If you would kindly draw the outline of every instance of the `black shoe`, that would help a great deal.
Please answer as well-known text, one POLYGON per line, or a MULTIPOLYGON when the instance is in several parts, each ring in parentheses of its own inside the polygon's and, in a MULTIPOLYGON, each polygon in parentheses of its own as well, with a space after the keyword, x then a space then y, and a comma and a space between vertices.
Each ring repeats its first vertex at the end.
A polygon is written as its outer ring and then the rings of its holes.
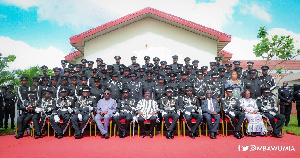
POLYGON ((287 127, 289 127, 289 125, 287 124, 284 125, 287 127))
POLYGON ((171 139, 174 139, 174 135, 172 130, 171 135, 171 139))
MULTIPOLYGON (((79 133, 81 134, 75 135, 75 139, 81 139, 83 136, 83 134, 79 133)), ((58 135, 58 137, 59 139, 60 135, 58 135)))
POLYGON ((107 134, 102 134, 101 138, 105 138, 105 135, 107 134))
POLYGON ((166 135, 167 140, 168 139, 172 139, 172 132, 170 131, 168 131, 166 135))
POLYGON ((241 132, 238 132, 240 137, 243 138, 244 137, 241 132))
POLYGON ((237 139, 241 139, 239 132, 235 132, 234 135, 237 139))
POLYGON ((127 136, 126 133, 127 132, 124 132, 119 134, 119 138, 125 138, 127 136))
POLYGON ((109 136, 107 132, 105 135, 105 139, 109 139, 109 136))
POLYGON ((18 139, 22 138, 24 136, 22 135, 16 135, 15 138, 18 139))
POLYGON ((190 137, 193 139, 195 139, 195 134, 192 132, 190 132, 190 137))
POLYGON ((150 138, 153 138, 153 134, 151 133, 149 134, 150 138))
MULTIPOLYGON (((57 138, 59 139, 63 138, 64 135, 63 134, 59 134, 57 138)), ((82 137, 82 134, 80 134, 80 137, 82 137)))
POLYGON ((214 132, 211 132, 210 134, 210 138, 213 139, 215 139, 215 135, 214 132))
POLYGON ((54 137, 57 138, 58 138, 58 134, 55 134, 54 137))
POLYGON ((214 139, 218 138, 217 137, 217 132, 214 132, 214 139))
POLYGON ((143 132, 141 137, 144 138, 146 136, 145 132, 144 134, 143 132))
POLYGON ((276 136, 274 137, 278 138, 282 138, 282 134, 281 136, 279 133, 274 135, 276 136))

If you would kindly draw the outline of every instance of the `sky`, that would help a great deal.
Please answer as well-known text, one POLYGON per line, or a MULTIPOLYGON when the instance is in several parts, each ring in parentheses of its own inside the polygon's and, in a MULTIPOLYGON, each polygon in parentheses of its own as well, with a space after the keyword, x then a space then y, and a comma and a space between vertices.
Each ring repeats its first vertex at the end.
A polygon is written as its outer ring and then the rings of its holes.
POLYGON ((4 56, 13 54, 17 57, 15 61, 9 65, 11 69, 24 69, 33 66, 39 66, 46 65, 50 68, 60 66, 60 62, 72 49, 69 38, 88 30, 142 9, 146 7, 152 7, 159 10, 214 29, 225 33, 232 36, 231 42, 223 49, 233 54, 232 60, 253 60, 257 59, 253 53, 253 45, 258 44, 257 34, 260 27, 265 26, 270 35, 290 35, 294 40, 295 48, 300 49, 300 0, 253 0, 249 1, 245 0, 125 0, 86 0, 82 1, 78 0, 53 0, 49 1, 45 0, 0 0, 0 52, 4 56))

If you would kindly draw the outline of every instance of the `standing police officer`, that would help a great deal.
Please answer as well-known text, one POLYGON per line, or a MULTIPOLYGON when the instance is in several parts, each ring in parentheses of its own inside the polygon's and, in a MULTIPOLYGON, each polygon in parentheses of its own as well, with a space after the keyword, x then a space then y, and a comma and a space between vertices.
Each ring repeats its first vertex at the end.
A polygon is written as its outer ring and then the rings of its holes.
POLYGON ((288 126, 290 120, 290 116, 292 108, 293 92, 292 88, 288 87, 288 82, 286 81, 283 82, 283 87, 279 88, 278 91, 278 96, 280 100, 280 114, 286 115, 285 116, 285 126, 288 126))
POLYGON ((14 129, 14 125, 15 109, 15 104, 17 100, 17 97, 15 93, 13 93, 14 86, 12 85, 8 85, 7 88, 8 86, 8 90, 4 95, 4 101, 5 105, 4 109, 5 115, 5 119, 4 123, 5 125, 5 129, 9 128, 8 127, 8 121, 10 115, 11 121, 11 129, 14 129))

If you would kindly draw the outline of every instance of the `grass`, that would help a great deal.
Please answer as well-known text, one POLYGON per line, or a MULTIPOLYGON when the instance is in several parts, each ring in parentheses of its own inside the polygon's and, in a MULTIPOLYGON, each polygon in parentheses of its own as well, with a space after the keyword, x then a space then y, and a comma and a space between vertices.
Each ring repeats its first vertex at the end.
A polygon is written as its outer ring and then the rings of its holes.
MULTIPOLYGON (((16 133, 14 131, 17 129, 15 128, 16 129, 11 129, 11 125, 9 123, 8 128, 6 131, 3 127, 0 131, 0 135, 12 135, 16 133)), ((15 126, 16 128, 16 125, 15 126)))
POLYGON ((297 115, 292 115, 291 114, 290 119, 289 127, 283 126, 283 129, 287 132, 295 133, 297 136, 300 136, 300 127, 298 127, 297 115))

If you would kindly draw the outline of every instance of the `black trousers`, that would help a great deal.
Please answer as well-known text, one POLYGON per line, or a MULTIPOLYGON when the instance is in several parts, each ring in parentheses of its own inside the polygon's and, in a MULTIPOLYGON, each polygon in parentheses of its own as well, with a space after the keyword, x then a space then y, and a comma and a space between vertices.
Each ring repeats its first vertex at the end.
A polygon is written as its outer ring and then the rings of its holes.
POLYGON ((292 108, 292 104, 286 105, 282 104, 281 106, 280 104, 280 114, 284 115, 285 117, 285 125, 288 125, 290 121, 290 116, 292 108))
POLYGON ((130 122, 134 119, 133 118, 132 114, 128 113, 119 113, 119 115, 117 116, 113 116, 113 120, 116 124, 117 128, 119 128, 121 132, 125 133, 127 129, 128 130, 130 126, 130 122), (121 119, 125 119, 125 125, 122 125, 120 122, 120 120, 123 120, 121 119))
POLYGON ((58 111, 58 113, 57 114, 60 119, 63 119, 63 123, 61 127, 59 126, 59 122, 55 122, 54 117, 54 115, 53 115, 49 118, 50 122, 51 125, 58 135, 60 135, 64 134, 70 122, 70 120, 71 114, 67 111, 58 111))
POLYGON ((41 129, 39 123, 41 116, 41 114, 40 113, 36 114, 37 113, 33 114, 32 119, 35 131, 35 133, 40 133, 41 131, 41 129))
POLYGON ((11 106, 6 106, 8 107, 5 107, 4 111, 5 115, 5 119, 4 123, 5 125, 5 129, 9 128, 8 127, 8 120, 10 115, 11 121, 11 129, 14 129, 14 123, 15 111, 15 107, 11 106))
POLYGON ((262 113, 263 117, 267 118, 269 125, 270 123, 274 134, 278 134, 280 133, 283 126, 285 120, 285 116, 281 114, 278 114, 278 113, 274 116, 269 113, 262 113), (274 118, 278 119, 277 120, 277 123, 275 123, 274 118))
POLYGON ((0 128, 4 127, 3 126, 4 110, 2 110, 2 107, 4 106, 0 105, 0 128))
POLYGON ((235 116, 232 116, 232 115, 228 113, 229 114, 225 114, 226 117, 229 118, 229 119, 231 123, 234 128, 235 132, 239 132, 241 131, 241 127, 244 121, 245 117, 245 113, 238 111, 231 111, 234 112, 235 116), (235 120, 238 119, 238 122, 235 120))
POLYGON ((23 135, 26 128, 29 122, 31 121, 33 114, 20 114, 22 115, 18 117, 17 121, 17 125, 18 131, 17 129, 18 135, 23 135))
POLYGON ((183 116, 186 121, 188 128, 190 131, 190 132, 195 133, 195 132, 197 128, 200 124, 202 122, 203 116, 200 114, 193 112, 191 112, 191 115, 184 114, 183 116), (191 118, 195 118, 196 119, 196 123, 193 125, 191 121, 193 119, 191 118))
POLYGON ((41 114, 40 120, 41 120, 39 124, 39 127, 42 131, 43 127, 44 129, 45 123, 47 120, 47 118, 48 120, 51 114, 47 115, 43 114, 41 114))
POLYGON ((71 119, 72 125, 75 130, 75 135, 78 135, 83 133, 85 128, 86 128, 86 126, 88 123, 90 117, 88 113, 84 113, 86 114, 82 114, 82 122, 80 126, 79 126, 78 122, 79 122, 78 116, 77 114, 73 115, 71 119))
MULTIPOLYGON (((168 113, 163 115, 163 116, 167 130, 169 131, 173 131, 176 126, 177 122, 179 118, 178 114, 172 111, 173 112, 166 112, 168 113), (171 119, 173 120, 171 124, 169 121, 169 118, 173 118, 171 119)), ((162 126, 161 128, 163 128, 162 126)))
POLYGON ((203 113, 203 117, 206 119, 208 126, 208 127, 211 133, 212 132, 217 132, 218 127, 220 122, 220 115, 216 115, 205 113, 203 113), (212 123, 211 118, 214 118, 215 120, 214 124, 212 123))
POLYGON ((297 114, 298 126, 300 126, 300 102, 297 102, 296 104, 297 114))
MULTIPOLYGON (((145 124, 144 123, 145 119, 142 117, 138 117, 138 124, 139 124, 141 129, 141 133, 145 133, 145 124)), ((150 133, 152 133, 152 131, 153 131, 156 124, 156 119, 158 119, 154 116, 151 116, 149 120, 150 120, 150 133)))

